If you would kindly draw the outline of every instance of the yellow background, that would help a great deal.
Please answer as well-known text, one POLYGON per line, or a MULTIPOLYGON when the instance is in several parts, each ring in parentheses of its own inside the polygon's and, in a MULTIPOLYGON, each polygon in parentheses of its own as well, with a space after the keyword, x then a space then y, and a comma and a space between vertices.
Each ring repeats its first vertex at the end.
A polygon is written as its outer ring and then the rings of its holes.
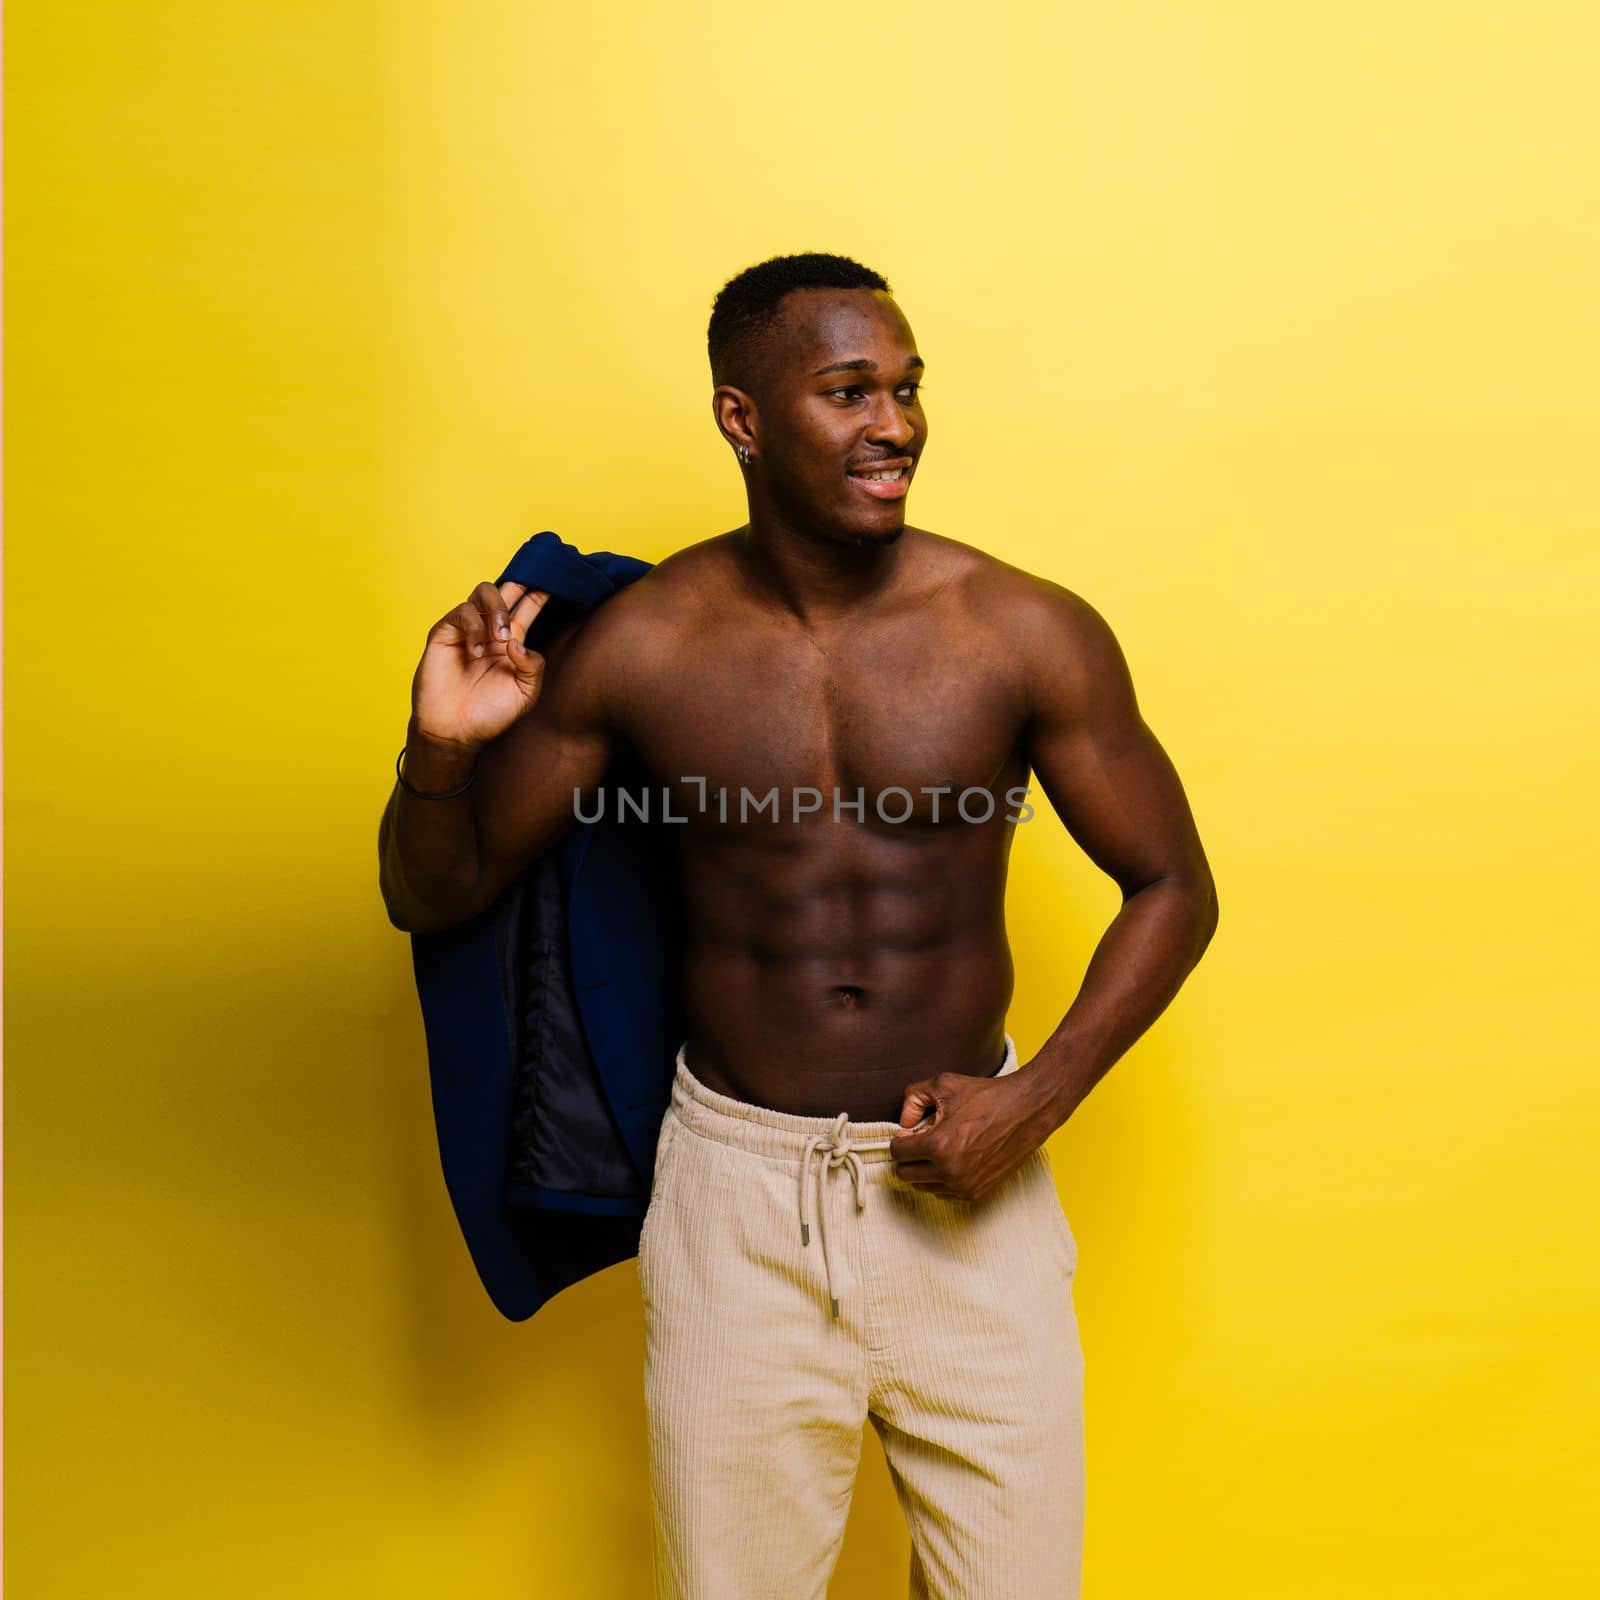
MULTIPOLYGON (((151 5, 15 0, 6 8, 7 1574, 15 1597, 648 1595, 640 1317, 631 1262, 583 1282, 522 1326, 501 1321, 475 1279, 439 1179, 407 940, 382 915, 374 843, 425 628, 536 529, 653 558, 743 520, 737 473, 711 422, 704 321, 725 277, 779 250, 837 249, 888 275, 927 357, 931 443, 908 515, 1077 589, 1119 632, 1149 718, 1183 775, 1220 883, 1222 930, 1187 990, 1051 1143, 1081 1255, 1077 1295, 1089 1377, 1087 1597, 1584 1596, 1595 1593, 1600 1265, 1596 1249, 1594 667, 1600 23, 1583 0, 1304 7, 1269 2, 874 7, 174 0, 151 5)), ((1117 897, 1045 811, 1018 835, 1010 904, 1020 986, 1010 1026, 1026 1059, 1064 1011, 1117 897)), ((870 1431, 835 1597, 902 1593, 908 1542, 870 1431)))

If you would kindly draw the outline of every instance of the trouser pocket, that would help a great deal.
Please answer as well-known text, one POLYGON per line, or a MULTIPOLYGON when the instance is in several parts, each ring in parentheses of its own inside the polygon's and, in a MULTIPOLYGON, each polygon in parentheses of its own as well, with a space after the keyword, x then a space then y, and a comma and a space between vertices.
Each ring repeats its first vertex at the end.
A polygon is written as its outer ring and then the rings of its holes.
POLYGON ((1035 1197, 1063 1276, 1070 1277, 1075 1273, 1078 1257, 1077 1243, 1057 1191, 1049 1152, 1041 1145, 1037 1150, 1035 1197))
POLYGON ((650 1195, 641 1229, 638 1251, 641 1268, 647 1252, 654 1227, 666 1202, 668 1184, 673 1166, 673 1154, 680 1144, 684 1133, 683 1125, 670 1105, 663 1117, 656 1145, 650 1195))

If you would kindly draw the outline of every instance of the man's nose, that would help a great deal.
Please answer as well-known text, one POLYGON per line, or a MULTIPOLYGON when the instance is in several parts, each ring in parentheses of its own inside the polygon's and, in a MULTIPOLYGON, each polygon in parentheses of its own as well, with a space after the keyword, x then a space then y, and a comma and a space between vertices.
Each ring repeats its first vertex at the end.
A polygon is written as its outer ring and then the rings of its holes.
POLYGON ((915 436, 915 429, 897 399, 891 395, 876 408, 869 434, 870 438, 899 446, 907 445, 915 436))

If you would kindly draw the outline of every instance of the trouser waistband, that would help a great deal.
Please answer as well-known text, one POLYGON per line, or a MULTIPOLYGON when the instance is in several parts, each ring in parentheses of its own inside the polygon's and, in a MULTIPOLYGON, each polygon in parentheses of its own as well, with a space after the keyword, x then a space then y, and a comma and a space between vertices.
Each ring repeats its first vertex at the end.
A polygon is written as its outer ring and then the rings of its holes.
MULTIPOLYGON (((671 1098, 671 1112, 694 1133, 750 1151, 795 1162, 797 1168, 799 1227, 802 1245, 810 1245, 814 1187, 807 1178, 815 1165, 819 1236, 832 1316, 840 1314, 827 1238, 826 1178, 839 1167, 849 1168, 857 1211, 865 1210, 864 1165, 892 1163, 888 1144, 903 1131, 897 1121, 875 1120, 852 1122, 844 1111, 834 1116, 812 1116, 784 1112, 722 1094, 701 1082, 687 1066, 686 1043, 678 1049, 671 1098)), ((1004 1060, 992 1076, 997 1077, 1019 1069, 1013 1037, 1006 1033, 1004 1060)))

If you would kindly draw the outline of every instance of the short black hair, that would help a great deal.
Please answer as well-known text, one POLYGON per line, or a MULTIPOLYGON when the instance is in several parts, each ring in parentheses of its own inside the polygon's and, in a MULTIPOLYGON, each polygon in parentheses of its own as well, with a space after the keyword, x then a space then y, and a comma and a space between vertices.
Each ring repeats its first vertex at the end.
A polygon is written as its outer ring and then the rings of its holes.
POLYGON ((834 254, 809 252, 772 257, 748 268, 729 280, 715 297, 708 328, 708 352, 714 385, 730 384, 752 393, 764 385, 766 370, 764 337, 778 317, 784 296, 799 289, 868 289, 892 292, 888 281, 880 274, 850 258, 834 254))

